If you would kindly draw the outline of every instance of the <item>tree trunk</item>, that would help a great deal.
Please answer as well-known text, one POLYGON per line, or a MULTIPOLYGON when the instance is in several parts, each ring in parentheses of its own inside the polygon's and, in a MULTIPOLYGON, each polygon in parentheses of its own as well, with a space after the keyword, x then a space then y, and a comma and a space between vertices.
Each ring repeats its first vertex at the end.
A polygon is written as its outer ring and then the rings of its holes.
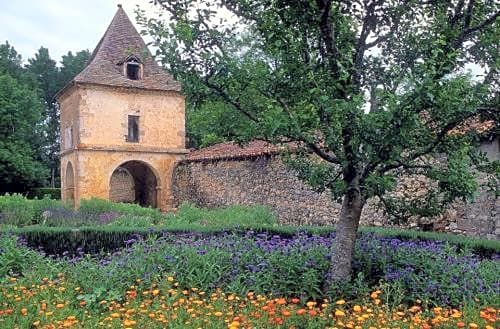
POLYGON ((361 214, 364 205, 364 201, 358 186, 350 187, 343 200, 339 221, 336 227, 336 233, 331 260, 331 265, 329 273, 329 279, 326 285, 330 286, 335 283, 342 283, 347 282, 350 278, 352 267, 352 261, 354 254, 355 242, 361 214))

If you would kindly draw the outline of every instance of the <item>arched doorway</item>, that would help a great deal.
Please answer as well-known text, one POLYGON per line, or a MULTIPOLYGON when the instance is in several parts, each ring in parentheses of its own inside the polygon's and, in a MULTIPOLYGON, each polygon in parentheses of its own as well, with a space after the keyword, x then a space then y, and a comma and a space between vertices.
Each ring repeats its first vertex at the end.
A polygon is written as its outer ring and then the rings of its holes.
POLYGON ((139 161, 129 161, 122 164, 112 172, 110 183, 110 200, 114 202, 119 202, 136 203, 142 206, 157 207, 157 191, 158 181, 156 176, 150 166, 143 162, 139 161))
POLYGON ((74 171, 71 162, 68 162, 66 169, 65 176, 65 187, 64 191, 65 195, 65 201, 69 204, 74 207, 75 203, 75 199, 74 192, 75 194, 74 175, 74 171))

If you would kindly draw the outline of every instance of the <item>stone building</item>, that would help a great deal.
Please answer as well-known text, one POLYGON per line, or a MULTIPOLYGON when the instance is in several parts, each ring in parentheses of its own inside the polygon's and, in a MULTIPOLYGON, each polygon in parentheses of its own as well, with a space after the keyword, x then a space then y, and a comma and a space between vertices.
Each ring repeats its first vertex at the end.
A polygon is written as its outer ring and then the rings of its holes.
POLYGON ((120 5, 114 18, 92 54, 86 67, 56 95, 61 111, 61 177, 62 199, 78 206, 80 199, 95 197, 121 202, 133 202, 166 210, 173 204, 171 178, 175 163, 187 153, 185 149, 185 99, 181 92, 181 86, 156 63, 144 42, 120 5))

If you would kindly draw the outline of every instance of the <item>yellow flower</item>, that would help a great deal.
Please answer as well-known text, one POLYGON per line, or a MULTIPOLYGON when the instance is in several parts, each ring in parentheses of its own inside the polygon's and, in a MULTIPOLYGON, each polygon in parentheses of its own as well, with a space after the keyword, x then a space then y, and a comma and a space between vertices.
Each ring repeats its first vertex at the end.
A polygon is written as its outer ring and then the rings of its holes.
POLYGON ((345 313, 344 312, 340 310, 336 310, 335 312, 335 316, 340 317, 345 316, 345 313))
POLYGON ((126 319, 123 321, 123 325, 127 327, 130 327, 135 325, 136 323, 136 321, 127 319, 126 319))
POLYGON ((110 314, 110 317, 113 318, 119 318, 120 316, 120 314, 118 313, 114 313, 110 314))
POLYGON ((222 312, 218 311, 213 314, 217 317, 220 317, 224 314, 222 312))
POLYGON ((316 302, 312 301, 310 301, 306 303, 306 306, 310 308, 311 308, 316 305, 316 302))
POLYGON ((361 306, 357 305, 354 305, 353 308, 354 311, 357 312, 361 312, 362 310, 361 306))
POLYGON ((345 300, 341 299, 343 300, 339 300, 334 304, 338 305, 342 305, 346 303, 345 300))
POLYGON ((478 325, 474 323, 470 323, 469 326, 469 328, 473 329, 477 329, 478 327, 478 325))
POLYGON ((173 282, 174 280, 175 279, 171 276, 167 277, 167 279, 168 282, 173 282))

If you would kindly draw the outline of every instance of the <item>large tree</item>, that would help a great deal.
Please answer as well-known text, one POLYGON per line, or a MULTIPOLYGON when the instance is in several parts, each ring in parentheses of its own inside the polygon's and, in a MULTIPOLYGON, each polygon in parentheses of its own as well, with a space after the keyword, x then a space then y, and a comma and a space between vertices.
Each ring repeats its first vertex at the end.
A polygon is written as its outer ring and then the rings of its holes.
POLYGON ((244 138, 261 138, 276 143, 294 141, 303 149, 294 162, 300 176, 320 190, 329 190, 335 198, 343 198, 332 257, 329 284, 349 279, 360 214, 368 198, 376 197, 389 213, 399 217, 414 215, 436 215, 447 203, 459 198, 471 198, 476 190, 475 177, 479 169, 491 174, 493 186, 498 188, 499 161, 491 163, 474 147, 478 135, 466 125, 472 119, 492 122, 498 130, 498 70, 499 2, 484 0, 359 0, 355 1, 333 0, 155 0, 155 4, 164 10, 164 16, 149 20, 140 11, 138 17, 153 38, 161 60, 183 84, 190 103, 223 102, 243 115, 248 124, 240 132, 244 138), (428 194, 394 193, 400 175, 417 175, 429 179, 428 194), (483 77, 472 77, 463 70, 471 62, 485 71, 483 77))
POLYGON ((0 192, 22 192, 43 182, 47 174, 47 168, 36 158, 37 151, 33 144, 39 137, 41 127, 40 122, 42 107, 37 94, 29 84, 23 84, 9 75, 0 73, 0 126, 0 192))

